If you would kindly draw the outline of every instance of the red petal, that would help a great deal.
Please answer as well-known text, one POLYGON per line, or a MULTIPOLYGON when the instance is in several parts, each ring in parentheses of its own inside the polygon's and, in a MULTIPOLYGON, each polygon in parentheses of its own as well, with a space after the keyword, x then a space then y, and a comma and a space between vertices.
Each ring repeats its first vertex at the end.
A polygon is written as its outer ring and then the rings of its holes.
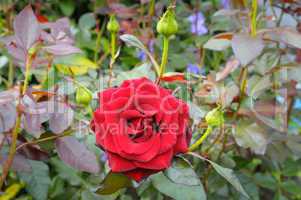
POLYGON ((173 156, 173 151, 172 149, 168 151, 155 157, 151 160, 147 162, 135 162, 135 165, 140 168, 156 170, 162 170, 168 168, 171 164, 171 163, 173 156))
POLYGON ((132 161, 130 161, 124 158, 119 156, 116 154, 109 152, 107 152, 108 157, 109 165, 113 172, 123 172, 135 169, 136 168, 132 161))

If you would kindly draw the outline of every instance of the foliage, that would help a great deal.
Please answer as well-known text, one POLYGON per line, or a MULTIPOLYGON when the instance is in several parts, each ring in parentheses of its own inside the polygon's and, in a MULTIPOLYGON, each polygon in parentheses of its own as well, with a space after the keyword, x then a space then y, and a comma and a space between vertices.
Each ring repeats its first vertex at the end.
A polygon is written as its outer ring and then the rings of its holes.
POLYGON ((297 0, 218 0, 162 1, 146 0, 136 1, 72 0, 50 1, 5 0, 0 2, 0 158, 1 167, 0 199, 38 200, 83 199, 87 200, 110 199, 130 200, 135 199, 188 199, 192 200, 217 199, 301 199, 301 25, 301 3, 297 0), (120 85, 123 81, 143 76, 173 91, 173 95, 188 103, 190 112, 190 126, 193 134, 191 144, 193 152, 176 156, 168 169, 157 173, 138 183, 121 174, 111 172, 104 152, 97 145, 90 127, 93 112, 99 103, 97 94, 107 88, 120 85), (173 30, 167 28, 167 22, 174 25, 173 30), (170 15, 162 17, 166 9, 170 15))

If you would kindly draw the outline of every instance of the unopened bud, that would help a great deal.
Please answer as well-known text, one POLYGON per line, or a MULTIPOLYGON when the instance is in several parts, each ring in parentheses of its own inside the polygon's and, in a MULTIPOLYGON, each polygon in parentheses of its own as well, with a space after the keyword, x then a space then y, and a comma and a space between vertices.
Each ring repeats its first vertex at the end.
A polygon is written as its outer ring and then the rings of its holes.
POLYGON ((116 19, 115 15, 111 15, 109 21, 107 25, 107 30, 111 32, 112 33, 117 33, 119 31, 120 27, 118 21, 116 19))
POLYGON ((81 86, 77 88, 76 93, 76 102, 79 104, 87 106, 91 102, 92 98, 92 94, 91 93, 88 89, 83 87, 84 86, 81 86))
POLYGON ((162 34, 163 36, 168 37, 176 33, 177 33, 178 29, 178 24, 175 18, 175 14, 172 8, 168 8, 166 12, 165 12, 163 16, 159 21, 156 28, 158 33, 162 34))

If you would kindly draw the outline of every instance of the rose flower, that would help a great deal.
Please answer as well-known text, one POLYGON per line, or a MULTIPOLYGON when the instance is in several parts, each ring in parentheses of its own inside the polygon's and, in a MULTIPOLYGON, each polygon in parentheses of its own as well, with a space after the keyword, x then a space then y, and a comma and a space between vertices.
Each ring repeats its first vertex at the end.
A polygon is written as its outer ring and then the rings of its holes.
POLYGON ((191 136, 191 132, 188 125, 189 121, 189 110, 187 104, 181 100, 173 96, 170 90, 165 89, 155 84, 146 78, 125 80, 119 87, 107 89, 99 93, 99 108, 94 112, 94 116, 91 123, 91 129, 95 132, 97 144, 106 152, 110 168, 114 172, 121 172, 139 182, 144 178, 152 174, 165 169, 170 166, 174 155, 187 152, 191 136))

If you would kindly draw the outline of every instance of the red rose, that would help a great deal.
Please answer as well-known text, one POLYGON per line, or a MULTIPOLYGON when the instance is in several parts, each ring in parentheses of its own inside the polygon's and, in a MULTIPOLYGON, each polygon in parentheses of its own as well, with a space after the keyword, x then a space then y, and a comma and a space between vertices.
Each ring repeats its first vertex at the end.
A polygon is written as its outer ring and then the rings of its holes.
POLYGON ((188 126, 189 118, 189 111, 186 103, 174 97, 170 90, 165 89, 144 78, 129 80, 124 81, 120 87, 107 89, 99 94, 99 99, 100 107, 95 111, 91 126, 96 135, 97 144, 107 153, 109 164, 113 172, 122 172, 137 181, 139 181, 153 173, 166 169, 171 165, 172 158, 175 154, 187 152, 189 143, 191 138, 191 133, 188 126))

